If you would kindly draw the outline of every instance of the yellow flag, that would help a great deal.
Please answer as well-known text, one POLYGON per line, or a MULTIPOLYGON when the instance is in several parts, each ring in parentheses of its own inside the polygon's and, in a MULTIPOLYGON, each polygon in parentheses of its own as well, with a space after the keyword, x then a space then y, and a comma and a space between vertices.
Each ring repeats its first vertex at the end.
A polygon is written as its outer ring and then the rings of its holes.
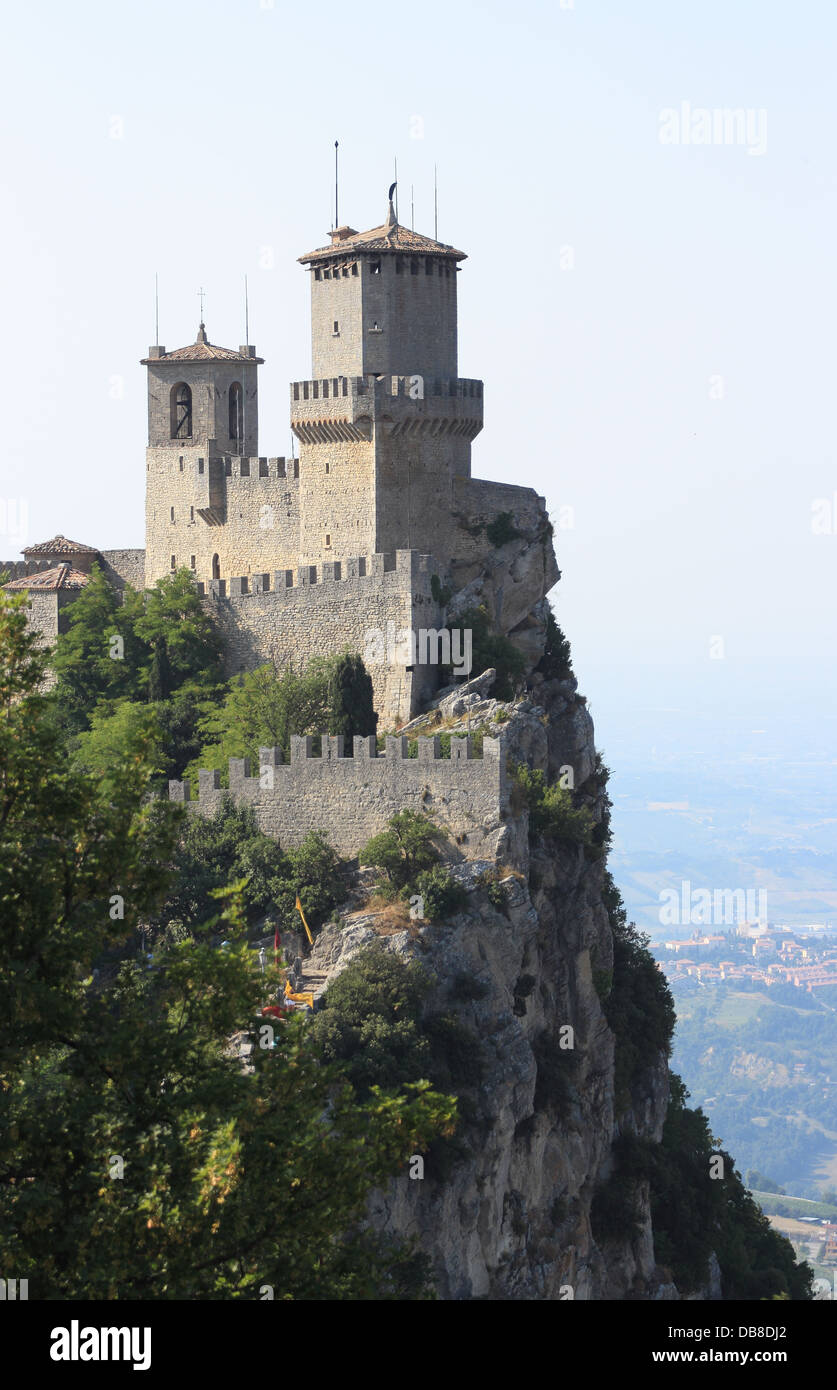
POLYGON ((295 906, 301 917, 308 938, 309 944, 313 945, 313 939, 309 927, 305 918, 300 899, 298 893, 296 896, 295 906))

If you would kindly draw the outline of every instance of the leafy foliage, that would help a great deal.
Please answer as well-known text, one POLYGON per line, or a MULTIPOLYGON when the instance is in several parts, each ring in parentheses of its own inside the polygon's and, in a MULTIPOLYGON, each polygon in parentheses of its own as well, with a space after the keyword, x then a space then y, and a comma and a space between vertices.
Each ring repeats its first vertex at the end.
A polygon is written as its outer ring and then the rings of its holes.
POLYGON ((607 909, 613 938, 613 966, 610 989, 603 1006, 608 1023, 616 1037, 615 1084, 617 1113, 630 1106, 632 1086, 644 1069, 655 1061, 660 1054, 670 1055, 675 1019, 674 1004, 665 979, 648 950, 648 938, 629 923, 621 897, 610 874, 605 873, 602 896, 607 909))
POLYGON ((375 733, 377 717, 372 706, 372 683, 360 657, 346 652, 334 656, 313 658, 302 672, 289 667, 280 672, 271 664, 233 678, 222 703, 206 708, 198 726, 202 747, 185 772, 194 783, 200 768, 219 769, 225 782, 230 758, 248 758, 255 765, 259 747, 280 747, 286 760, 290 757, 290 736, 326 733, 349 735, 375 733))
MULTIPOLYGON (((489 668, 495 668, 497 673, 494 692, 498 699, 509 700, 514 697, 515 689, 526 670, 526 661, 508 637, 493 631, 487 609, 483 606, 468 608, 459 615, 456 625, 459 630, 471 630, 472 654, 472 667, 469 678, 474 678, 489 668)), ((453 671, 449 668, 442 674, 445 681, 453 678, 453 671)))
POLYGON ((360 853, 360 862, 382 869, 389 883, 399 890, 413 883, 418 872, 430 868, 438 862, 440 856, 435 841, 443 831, 427 816, 409 809, 397 813, 388 820, 387 829, 372 838, 360 853))
POLYGON ((457 880, 439 863, 418 873, 411 887, 423 897, 424 917, 431 921, 437 921, 461 911, 467 903, 467 892, 461 883, 457 880))
POLYGON ((559 782, 549 784, 542 769, 532 769, 526 764, 518 764, 512 771, 518 794, 529 809, 529 822, 530 834, 537 834, 585 846, 591 845, 595 823, 589 810, 585 807, 575 808, 570 790, 561 786, 559 782))
POLYGON ((509 512, 500 512, 485 528, 485 534, 493 546, 500 548, 515 539, 519 538, 521 534, 514 524, 513 514, 509 512))
POLYGON ((547 635, 545 649, 537 669, 546 679, 565 680, 573 676, 570 644, 557 623, 552 608, 547 608, 547 635))
POLYGON ((278 973, 262 976, 246 943, 243 917, 234 894, 217 922, 231 942, 222 952, 172 926, 155 954, 155 969, 127 960, 115 980, 92 981, 93 967, 155 912, 181 823, 178 807, 145 799, 154 764, 143 756, 140 731, 105 793, 95 779, 72 764, 48 698, 38 693, 46 658, 27 629, 24 603, 0 594, 0 985, 0 1266, 29 1281, 36 1298, 167 1299, 254 1298, 269 1284, 278 1299, 400 1299, 427 1295, 426 1268, 411 1249, 374 1239, 360 1229, 369 1190, 403 1169, 408 1157, 453 1129, 454 1103, 420 1082, 388 1093, 371 1086, 361 1102, 338 1067, 324 1065, 311 1048, 299 1019, 277 1025, 274 1049, 255 1048, 249 1073, 227 1046, 230 1033, 255 1021, 266 995, 282 982, 278 973))
POLYGON ((310 833, 298 848, 281 851, 276 842, 259 831, 253 807, 236 803, 231 796, 224 796, 215 817, 189 816, 174 856, 175 879, 157 920, 164 924, 176 920, 193 927, 213 916, 216 892, 229 883, 241 882, 242 903, 250 921, 269 912, 284 929, 300 926, 294 903, 298 894, 310 926, 315 927, 345 896, 345 884, 341 875, 341 861, 326 840, 316 832, 310 833))
POLYGON ((790 1242, 776 1232, 745 1189, 729 1155, 715 1145, 704 1112, 687 1108, 688 1093, 680 1078, 672 1074, 670 1103, 661 1145, 652 1149, 650 1166, 652 1214, 657 1260, 671 1267, 680 1292, 691 1292, 707 1280, 709 1253, 714 1250, 720 1266, 724 1299, 768 1299, 783 1294, 793 1299, 809 1299, 812 1272, 806 1262, 797 1266, 790 1242), (723 1159, 724 1176, 712 1179, 709 1162, 713 1154, 723 1159))

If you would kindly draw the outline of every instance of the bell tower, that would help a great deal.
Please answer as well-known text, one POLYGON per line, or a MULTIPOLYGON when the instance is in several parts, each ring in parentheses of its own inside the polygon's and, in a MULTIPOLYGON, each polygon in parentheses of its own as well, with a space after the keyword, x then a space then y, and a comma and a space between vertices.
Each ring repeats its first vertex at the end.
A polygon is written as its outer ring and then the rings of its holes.
POLYGON ((225 522, 225 458, 258 456, 258 367, 262 362, 252 345, 242 345, 237 351, 211 344, 202 321, 194 344, 169 352, 161 345, 150 346, 148 357, 142 360, 148 375, 148 437, 146 491, 146 585, 151 585, 160 577, 184 566, 202 577, 212 572, 213 545, 207 529, 225 522))

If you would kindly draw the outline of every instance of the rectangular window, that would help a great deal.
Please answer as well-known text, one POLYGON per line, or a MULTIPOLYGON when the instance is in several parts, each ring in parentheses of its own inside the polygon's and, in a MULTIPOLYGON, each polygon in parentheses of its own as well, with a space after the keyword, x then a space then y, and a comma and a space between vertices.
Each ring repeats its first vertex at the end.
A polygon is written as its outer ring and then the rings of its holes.
POLYGON ((381 275, 381 263, 380 259, 371 262, 371 273, 374 275, 381 275))
POLYGON ((171 554, 170 561, 170 565, 171 571, 176 571, 176 556, 171 554))
POLYGON ((198 474, 203 476, 204 472, 204 459, 200 458, 198 460, 198 474))
POLYGON ((194 506, 190 506, 190 522, 194 523, 194 506))
POLYGON ((414 258, 411 261, 411 275, 418 275, 419 271, 419 267, 418 260, 414 258))
POLYGON ((190 568, 194 571, 196 567, 196 558, 193 554, 190 558, 190 568))
POLYGON ((433 272, 433 259, 430 257, 426 257, 426 275, 432 276, 433 272))
POLYGON ((333 323, 333 336, 339 336, 339 323, 336 319, 333 323))
POLYGON ((179 456, 179 471, 183 472, 184 466, 184 461, 183 456, 179 456))
POLYGON ((173 523, 175 520, 175 511, 174 507, 170 507, 170 521, 173 523))
POLYGON ((326 533, 325 538, 325 545, 327 548, 331 546, 331 535, 326 533))
POLYGON ((321 271, 318 267, 315 271, 315 280, 320 281, 322 277, 321 275, 321 271))
POLYGON ((401 257, 396 257, 396 274, 401 274, 402 272, 403 266, 401 257))
POLYGON ((329 475, 330 469, 330 465, 328 461, 326 461, 325 464, 325 473, 329 475))

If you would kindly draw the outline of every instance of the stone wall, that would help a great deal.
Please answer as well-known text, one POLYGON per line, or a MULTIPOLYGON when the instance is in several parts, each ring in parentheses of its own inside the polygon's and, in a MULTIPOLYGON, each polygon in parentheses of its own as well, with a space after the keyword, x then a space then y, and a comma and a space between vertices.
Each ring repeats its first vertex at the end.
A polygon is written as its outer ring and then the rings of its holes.
POLYGON ((389 555, 378 555, 239 578, 198 588, 223 638, 227 676, 273 661, 280 669, 292 664, 298 670, 316 655, 328 655, 347 648, 363 655, 373 681, 375 706, 385 727, 411 717, 438 686, 437 666, 418 664, 410 671, 407 653, 392 651, 398 632, 441 628, 441 612, 432 595, 433 557, 405 550, 389 555), (370 631, 390 635, 385 660, 373 660, 369 648, 370 631))
POLYGON ((316 264, 311 271, 312 372, 318 376, 396 373, 457 376, 457 269, 451 259, 440 255, 420 256, 369 253, 359 255, 336 245, 334 262, 316 264))
POLYGON ((137 590, 142 590, 145 582, 145 549, 125 549, 123 550, 108 550, 100 552, 101 558, 101 567, 106 577, 115 589, 123 591, 127 584, 137 590))
POLYGON ((161 447, 147 450, 145 585, 149 587, 165 575, 180 567, 191 568, 198 580, 207 581, 213 577, 213 560, 217 554, 220 577, 245 575, 255 572, 296 566, 299 548, 299 483, 295 459, 220 455, 204 448, 174 450, 161 447))
MULTIPOLYGON (((474 758, 471 737, 451 739, 451 758, 441 758, 438 738, 419 738, 417 759, 407 757, 407 738, 388 736, 385 756, 376 755, 374 738, 354 738, 352 758, 344 756, 344 739, 323 735, 323 756, 311 757, 311 738, 292 738, 290 764, 282 764, 280 749, 259 749, 259 775, 250 777, 248 760, 230 760, 230 793, 239 801, 253 806, 260 829, 286 847, 298 846, 310 831, 320 829, 343 857, 355 857, 371 837, 384 829, 389 818, 403 808, 424 812, 449 830, 453 855, 466 859, 493 858, 507 808, 508 788, 502 739, 484 739, 482 758, 474 758)), ((189 802, 190 809, 207 817, 215 814, 222 799, 219 771, 200 771, 199 799, 191 803, 188 783, 170 781, 169 799, 189 802)))

